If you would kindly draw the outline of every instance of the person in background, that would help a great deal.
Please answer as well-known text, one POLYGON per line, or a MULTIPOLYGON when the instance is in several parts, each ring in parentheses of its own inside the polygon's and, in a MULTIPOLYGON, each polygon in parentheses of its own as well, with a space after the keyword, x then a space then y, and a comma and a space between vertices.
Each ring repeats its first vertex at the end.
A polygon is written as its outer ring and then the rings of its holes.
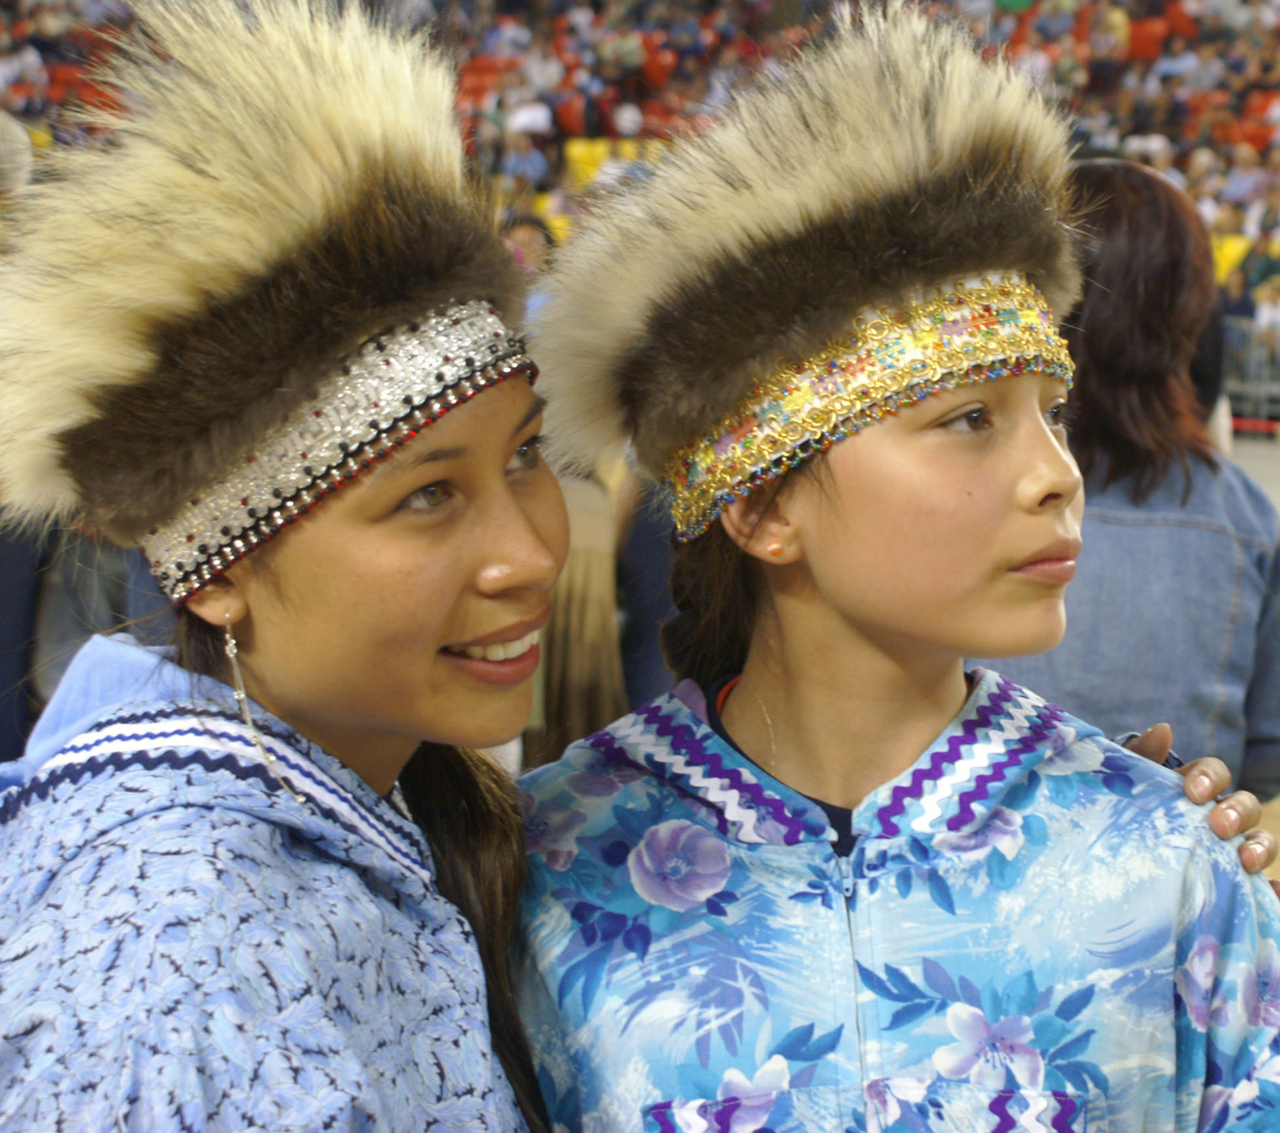
POLYGON ((1260 487, 1210 447, 1188 369, 1216 295, 1207 231, 1186 197, 1142 167, 1117 161, 1079 164, 1073 178, 1088 207, 1085 223, 1085 292, 1063 327, 1077 368, 1070 442, 1086 479, 1083 553, 1066 599, 1067 629, 1061 645, 1044 655, 991 661, 992 666, 1104 729, 1154 710, 1172 724, 1180 754, 1221 758, 1238 784, 1267 800, 1280 790, 1280 518, 1260 487))

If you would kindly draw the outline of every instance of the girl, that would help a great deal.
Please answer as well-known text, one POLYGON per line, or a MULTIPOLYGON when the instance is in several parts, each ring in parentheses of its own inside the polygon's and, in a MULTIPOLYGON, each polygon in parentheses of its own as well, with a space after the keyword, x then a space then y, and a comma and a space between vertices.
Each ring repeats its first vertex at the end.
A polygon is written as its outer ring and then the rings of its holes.
POLYGON ((539 334, 561 444, 580 460, 621 434, 641 468, 669 485, 679 543, 666 648, 682 684, 527 778, 531 874, 524 905, 529 943, 525 1014, 552 1120, 570 1129, 724 1131, 1273 1129, 1280 1114, 1280 905, 1205 829, 1167 772, 1132 758, 1094 729, 992 672, 964 672, 963 657, 1043 652, 1063 634, 1063 596, 1080 546, 1081 478, 1065 441, 1071 357, 1054 327, 1078 294, 1064 124, 1006 70, 984 65, 961 33, 896 4, 850 27, 664 162, 648 184, 599 213, 560 260, 539 334))
POLYGON ((96 638, 76 657, 16 769, 22 783, 0 797, 0 1126, 10 1129, 523 1130, 543 1122, 511 991, 507 947, 523 870, 518 805, 504 775, 471 750, 516 736, 528 716, 538 637, 567 545, 559 488, 537 454, 541 406, 516 325, 523 301, 520 274, 465 180, 450 67, 419 43, 307 0, 255 0, 250 17, 235 0, 161 1, 143 10, 148 40, 114 63, 113 80, 136 100, 109 147, 70 153, 56 177, 26 199, 0 270, 0 497, 10 514, 37 526, 80 515, 122 543, 143 544, 161 586, 181 606, 177 651, 144 650, 127 638, 96 638))

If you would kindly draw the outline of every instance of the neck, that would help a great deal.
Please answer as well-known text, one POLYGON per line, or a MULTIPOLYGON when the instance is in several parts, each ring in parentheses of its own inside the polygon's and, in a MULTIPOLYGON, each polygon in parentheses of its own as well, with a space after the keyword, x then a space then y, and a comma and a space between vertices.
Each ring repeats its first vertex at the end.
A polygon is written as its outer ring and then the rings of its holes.
POLYGON ((852 809, 870 792, 908 768, 960 711, 969 695, 961 659, 909 648, 891 649, 868 640, 827 612, 812 625, 785 625, 774 615, 760 619, 740 681, 729 697, 722 716, 726 729, 745 753, 777 778, 804 795, 852 809))
POLYGON ((247 695, 260 706, 353 771, 380 796, 385 796, 393 788, 406 764, 420 745, 419 739, 400 735, 339 726, 312 718, 309 714, 278 703, 246 666, 242 666, 247 695))

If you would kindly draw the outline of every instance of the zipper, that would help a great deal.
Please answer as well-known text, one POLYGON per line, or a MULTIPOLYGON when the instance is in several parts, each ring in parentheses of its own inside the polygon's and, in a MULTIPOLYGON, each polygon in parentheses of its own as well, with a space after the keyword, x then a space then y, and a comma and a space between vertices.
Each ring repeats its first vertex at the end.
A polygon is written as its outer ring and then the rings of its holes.
MULTIPOLYGON (((852 870, 852 852, 847 855, 837 855, 837 866, 841 878, 843 895, 847 899, 852 897, 854 892, 854 880, 852 870)), ((852 935, 852 925, 850 927, 852 935)))
POLYGON ((849 907, 855 892, 855 881, 853 871, 853 856, 856 846, 856 838, 854 850, 846 855, 837 855, 836 860, 844 901, 845 920, 847 933, 847 954, 850 962, 853 992, 849 1015, 858 1054, 857 1063, 858 1080, 854 1086, 853 1093, 858 1107, 865 1104, 865 1089, 867 1081, 867 1069, 860 1015, 859 1001, 862 989, 862 984, 856 962, 856 951, 857 927, 855 921, 856 912, 849 907))

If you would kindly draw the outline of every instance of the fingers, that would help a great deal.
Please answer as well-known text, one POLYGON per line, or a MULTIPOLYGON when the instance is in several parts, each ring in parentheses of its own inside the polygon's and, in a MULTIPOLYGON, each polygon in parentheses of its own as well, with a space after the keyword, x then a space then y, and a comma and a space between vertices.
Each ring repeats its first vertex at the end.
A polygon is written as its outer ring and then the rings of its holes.
POLYGON ((1234 793, 1222 800, 1211 814, 1211 826, 1213 822, 1213 814, 1223 811, 1224 817, 1221 821, 1228 824, 1232 832, 1227 837, 1250 830, 1261 822, 1261 806, 1256 797, 1246 790, 1234 793), (1234 816, 1228 819, 1227 815, 1234 816))
MULTIPOLYGON (((1229 788, 1231 778, 1229 770, 1221 760, 1209 758, 1192 761, 1177 772, 1185 777, 1184 790, 1188 799, 1197 804, 1206 803, 1229 788)), ((1253 799, 1253 812, 1254 816, 1249 825, 1257 821, 1257 800, 1253 799)))
POLYGON ((1163 764, 1171 751, 1173 738, 1170 726, 1166 723, 1159 723, 1149 728, 1139 736, 1125 743, 1127 749, 1154 762, 1163 764))
MULTIPOLYGON (((1247 834, 1239 850, 1240 859, 1247 872, 1253 873, 1262 872, 1275 861, 1277 854, 1277 842, 1273 835, 1264 830, 1254 830, 1247 834)), ((1277 883, 1272 882, 1273 889, 1277 887, 1277 883)))

